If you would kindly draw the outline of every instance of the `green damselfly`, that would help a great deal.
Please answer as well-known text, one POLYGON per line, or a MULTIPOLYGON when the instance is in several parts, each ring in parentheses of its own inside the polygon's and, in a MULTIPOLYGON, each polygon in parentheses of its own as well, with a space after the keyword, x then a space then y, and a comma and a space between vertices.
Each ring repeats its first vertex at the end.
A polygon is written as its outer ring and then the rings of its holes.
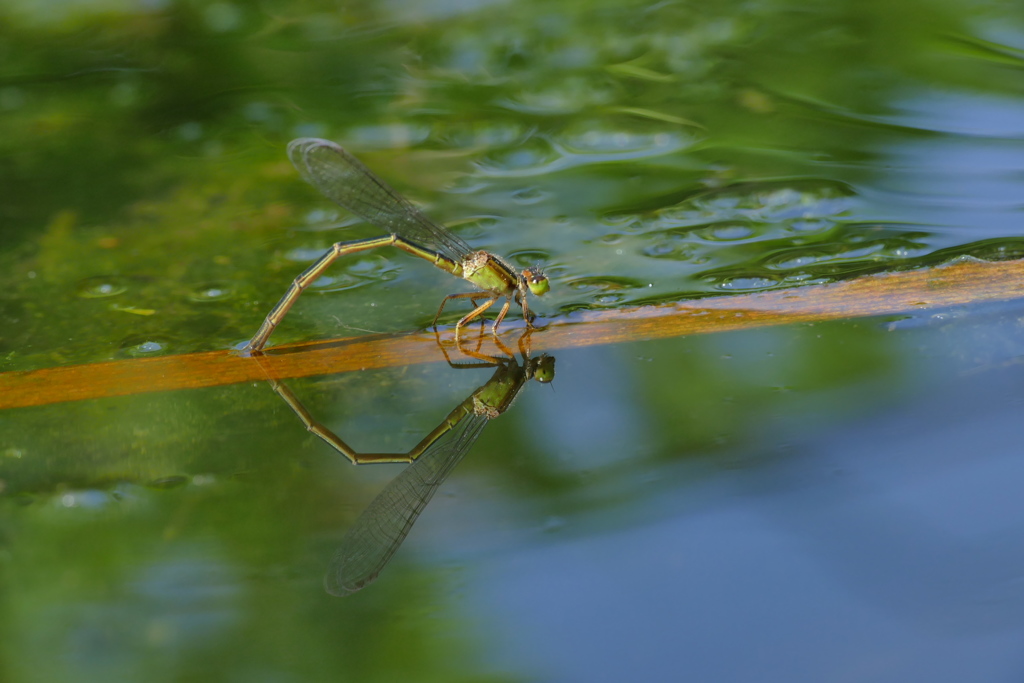
POLYGON ((241 350, 245 352, 258 352, 304 290, 341 256, 380 247, 392 246, 429 261, 438 267, 468 281, 482 291, 449 295, 443 301, 434 319, 434 327, 448 300, 468 298, 475 308, 459 320, 455 328, 456 339, 464 325, 481 315, 503 296, 505 301, 491 328, 494 333, 515 300, 521 307, 528 329, 533 325, 526 296, 528 292, 539 296, 549 290, 548 279, 539 268, 526 268, 521 273, 505 260, 485 251, 475 250, 455 234, 428 218, 342 147, 330 141, 314 138, 299 138, 288 144, 288 155, 302 177, 327 197, 364 220, 386 230, 387 236, 338 243, 296 278, 286 293, 270 312, 257 332, 241 350))

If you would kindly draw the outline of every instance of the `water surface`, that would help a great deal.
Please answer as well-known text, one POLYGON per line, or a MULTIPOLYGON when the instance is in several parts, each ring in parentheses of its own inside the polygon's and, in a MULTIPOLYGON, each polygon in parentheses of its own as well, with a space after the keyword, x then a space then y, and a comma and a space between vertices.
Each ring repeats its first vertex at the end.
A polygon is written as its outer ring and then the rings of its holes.
MULTIPOLYGON (((348 527, 403 465, 354 466, 308 431, 266 382, 18 408, 0 413, 0 648, 4 680, 547 680, 1018 680, 1024 510, 1019 503, 1022 304, 1015 301, 871 318, 558 351, 553 385, 528 384, 508 412, 490 422, 375 584, 343 599, 326 594, 322 578, 348 527)), ((1022 253, 1024 11, 1011 2, 609 3, 560 1, 539 3, 365 2, 340 7, 315 3, 9 3, 0 13, 0 181, 0 371, 14 371, 226 349, 247 339, 293 278, 334 241, 377 234, 303 184, 283 153, 289 139, 311 135, 334 139, 472 245, 506 256, 518 267, 544 262, 554 286, 535 306, 543 320, 563 321, 574 312, 807 286, 970 259, 1011 260, 1022 253)), ((455 370, 439 362, 288 380, 314 416, 361 451, 408 450, 488 378, 493 369, 455 370)), ((457 281, 407 254, 380 250, 340 261, 304 295, 270 344, 424 329, 457 281)))

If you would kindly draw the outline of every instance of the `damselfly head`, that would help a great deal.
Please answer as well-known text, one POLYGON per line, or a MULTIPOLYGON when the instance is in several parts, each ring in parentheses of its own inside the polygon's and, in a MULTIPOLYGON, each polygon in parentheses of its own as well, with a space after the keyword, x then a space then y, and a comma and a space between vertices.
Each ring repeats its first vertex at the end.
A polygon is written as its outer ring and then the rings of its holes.
POLYGON ((540 383, 545 384, 549 383, 554 379, 555 373, 555 358, 546 354, 543 354, 531 360, 532 365, 532 378, 540 383))
POLYGON ((522 275, 526 282, 527 286, 532 294, 540 296, 549 291, 550 287, 548 278, 539 267, 533 267, 522 270, 522 275))

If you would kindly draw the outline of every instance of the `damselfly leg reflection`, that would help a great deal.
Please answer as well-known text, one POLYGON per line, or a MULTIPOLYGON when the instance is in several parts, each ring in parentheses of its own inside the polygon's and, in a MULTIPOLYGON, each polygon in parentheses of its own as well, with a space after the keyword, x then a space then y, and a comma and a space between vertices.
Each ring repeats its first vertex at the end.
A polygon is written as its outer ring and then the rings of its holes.
POLYGON ((503 356, 483 354, 478 349, 468 350, 461 341, 457 343, 459 350, 474 360, 467 362, 453 361, 441 345, 446 359, 453 368, 495 367, 494 374, 461 403, 433 430, 407 453, 358 453, 339 437, 314 419, 294 394, 281 382, 271 379, 270 384, 295 412, 307 428, 355 464, 410 462, 408 466, 377 495, 349 529, 331 560, 324 582, 327 593, 339 596, 351 594, 373 582, 403 542, 420 514, 440 486, 476 442, 488 421, 506 412, 529 379, 548 384, 554 377, 554 357, 544 354, 534 357, 529 353, 528 333, 518 339, 523 363, 518 361, 514 353, 496 339, 503 356))

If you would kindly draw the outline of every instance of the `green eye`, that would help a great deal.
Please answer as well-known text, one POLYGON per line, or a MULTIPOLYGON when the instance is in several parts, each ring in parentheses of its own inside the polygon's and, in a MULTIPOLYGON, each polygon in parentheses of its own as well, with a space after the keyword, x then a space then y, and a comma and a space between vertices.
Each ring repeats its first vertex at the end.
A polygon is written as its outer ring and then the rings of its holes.
POLYGON ((548 383, 554 380, 555 373, 555 358, 543 353, 537 360, 537 364, 534 370, 533 379, 540 383, 548 383))
POLYGON ((534 269, 527 269, 523 271, 523 275, 526 280, 527 285, 530 291, 535 295, 542 295, 549 291, 550 287, 549 281, 543 273, 534 269))

